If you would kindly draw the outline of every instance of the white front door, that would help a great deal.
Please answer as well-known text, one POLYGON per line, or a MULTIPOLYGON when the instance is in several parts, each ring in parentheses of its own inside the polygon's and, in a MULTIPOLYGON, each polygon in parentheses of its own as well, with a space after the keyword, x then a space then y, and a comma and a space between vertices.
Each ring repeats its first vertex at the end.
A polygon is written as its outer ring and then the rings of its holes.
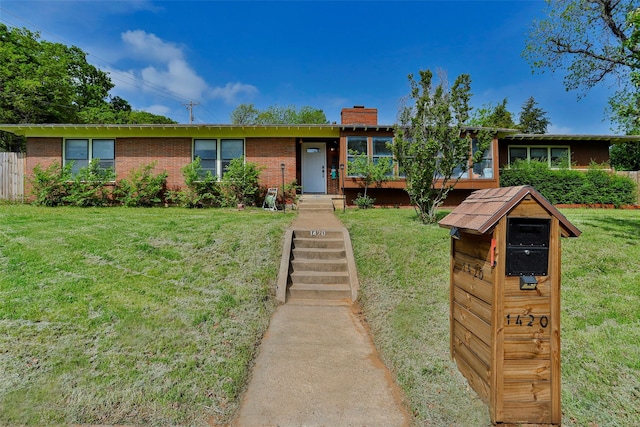
POLYGON ((317 143, 302 143, 302 193, 326 193, 326 143, 321 142, 317 143))

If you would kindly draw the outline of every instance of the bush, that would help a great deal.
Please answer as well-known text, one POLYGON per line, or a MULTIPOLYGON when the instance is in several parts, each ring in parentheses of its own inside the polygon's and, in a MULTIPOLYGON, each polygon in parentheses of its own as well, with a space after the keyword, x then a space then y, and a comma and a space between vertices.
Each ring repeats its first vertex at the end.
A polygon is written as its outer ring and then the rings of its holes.
POLYGON ((155 162, 132 171, 127 179, 123 179, 117 182, 114 192, 114 199, 125 206, 130 207, 149 207, 157 204, 163 202, 167 176, 166 171, 153 176, 153 174, 156 164, 155 162))
POLYGON ((587 172, 565 169, 550 169, 546 163, 540 162, 535 162, 518 161, 509 168, 501 171, 500 182, 501 187, 523 185, 531 185, 553 204, 612 204, 617 207, 627 204, 633 204, 636 200, 635 196, 636 190, 634 182, 628 178, 612 174, 596 164, 592 164, 587 172))
POLYGON ((202 168, 200 159, 196 158, 193 162, 187 165, 181 169, 185 182, 187 188, 177 191, 171 192, 168 198, 170 201, 184 207, 195 208, 220 206, 220 186, 217 178, 212 175, 210 171, 204 172, 202 168))
POLYGON ((42 206, 56 206, 64 204, 65 200, 69 193, 72 179, 71 169, 72 165, 69 164, 63 167, 57 162, 54 162, 44 170, 39 163, 34 168, 33 177, 30 181, 32 187, 31 192, 35 197, 34 204, 42 206))
POLYGON ((99 163, 99 159, 92 159, 88 166, 81 168, 75 177, 70 189, 69 194, 65 197, 64 201, 69 204, 82 207, 106 206, 112 203, 112 199, 111 195, 115 179, 115 174, 112 168, 102 168, 99 163))
POLYGON ((243 204, 248 206, 255 205, 257 197, 260 191, 259 182, 260 168, 255 163, 244 163, 244 157, 232 159, 224 174, 221 184, 222 204, 229 207, 243 204))
POLYGON ((375 198, 373 198, 367 195, 362 196, 359 192, 357 196, 354 200, 354 203, 361 209, 366 209, 373 208, 374 206, 375 198))

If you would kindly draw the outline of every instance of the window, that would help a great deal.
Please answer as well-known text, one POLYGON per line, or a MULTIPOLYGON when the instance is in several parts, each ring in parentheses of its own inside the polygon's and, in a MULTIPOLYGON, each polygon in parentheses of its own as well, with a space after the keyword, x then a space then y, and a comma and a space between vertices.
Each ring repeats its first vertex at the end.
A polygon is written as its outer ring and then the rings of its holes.
POLYGON ((221 160, 222 168, 221 166, 222 177, 226 172, 227 168, 232 160, 243 156, 244 148, 244 141, 240 139, 222 139, 221 142, 221 160))
MULTIPOLYGON (((373 162, 377 163, 381 160, 387 161, 393 166, 393 155, 391 149, 389 145, 392 141, 392 137, 372 137, 372 154, 373 162)), ((393 168, 387 175, 391 177, 394 175, 393 168)))
MULTIPOLYGON (((487 149, 483 152, 481 158, 473 163, 473 178, 480 179, 493 179, 493 166, 492 145, 487 149)), ((475 160, 477 154, 479 150, 478 141, 475 137, 472 141, 472 152, 475 160)))
POLYGON ((203 173, 210 172, 215 177, 221 178, 224 174, 231 160, 244 156, 244 139, 194 139, 193 159, 200 158, 203 173))
POLYGON ((569 147, 539 146, 508 146, 509 154, 509 165, 517 161, 517 160, 532 161, 537 161, 547 163, 549 167, 553 168, 564 167, 570 167, 571 161, 569 147))
MULTIPOLYGON (((347 136, 347 164, 353 161, 356 154, 368 154, 368 138, 364 136, 347 136)), ((347 175, 352 177, 356 175, 354 175, 348 172, 347 175)))
POLYGON ((115 141, 111 139, 66 139, 64 146, 64 153, 63 164, 73 163, 71 171, 73 175, 77 174, 82 167, 87 167, 91 159, 99 159, 99 164, 102 169, 115 168, 115 141))
POLYGON ((210 171, 213 176, 217 176, 217 140, 194 140, 194 160, 199 157, 203 175, 207 175, 205 174, 210 171))

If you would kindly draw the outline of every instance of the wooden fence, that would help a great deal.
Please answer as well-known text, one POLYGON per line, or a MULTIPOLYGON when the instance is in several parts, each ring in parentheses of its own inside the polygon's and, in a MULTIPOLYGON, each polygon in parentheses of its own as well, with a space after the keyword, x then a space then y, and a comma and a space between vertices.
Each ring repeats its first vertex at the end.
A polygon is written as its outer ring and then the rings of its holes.
POLYGON ((618 171, 617 174, 623 176, 625 176, 636 182, 638 190, 636 204, 640 206, 640 171, 618 171))
POLYGON ((4 152, 0 152, 0 200, 24 201, 24 169, 25 161, 23 153, 4 152))

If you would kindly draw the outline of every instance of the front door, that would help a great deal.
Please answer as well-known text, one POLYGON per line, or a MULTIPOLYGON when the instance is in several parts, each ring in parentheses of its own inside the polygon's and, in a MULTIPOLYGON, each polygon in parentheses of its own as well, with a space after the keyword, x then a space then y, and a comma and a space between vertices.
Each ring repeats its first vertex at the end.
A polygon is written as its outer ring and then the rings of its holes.
POLYGON ((302 143, 302 193, 326 193, 326 142, 321 142, 317 143, 302 143))

